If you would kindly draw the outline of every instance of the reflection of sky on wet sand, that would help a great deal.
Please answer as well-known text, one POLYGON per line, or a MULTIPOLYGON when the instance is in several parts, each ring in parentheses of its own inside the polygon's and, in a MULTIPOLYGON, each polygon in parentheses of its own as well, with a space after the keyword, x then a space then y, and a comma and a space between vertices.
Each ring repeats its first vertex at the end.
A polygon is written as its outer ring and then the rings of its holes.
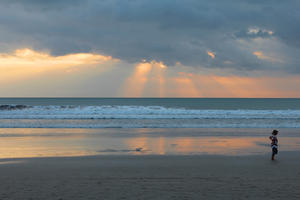
MULTIPOLYGON (((262 154, 271 151, 268 139, 261 137, 224 137, 226 138, 218 137, 199 137, 187 138, 183 137, 177 138, 167 138, 161 137, 159 138, 148 138, 147 140, 143 139, 143 144, 140 143, 140 138, 134 138, 126 141, 129 147, 133 147, 138 146, 148 150, 153 154, 181 154, 185 155, 194 154, 210 154, 233 155, 241 155, 262 154)), ((292 138, 286 137, 284 138, 280 138, 280 151, 291 151, 300 150, 300 138, 292 138)))
MULTIPOLYGON (((259 136, 251 136, 251 134, 230 134, 230 132, 224 132, 220 135, 212 134, 211 138, 207 133, 203 134, 201 132, 206 132, 209 130, 195 129, 191 135, 186 134, 186 129, 176 129, 177 133, 172 136, 169 129, 152 130, 150 129, 132 129, 128 130, 120 129, 0 129, 0 158, 46 157, 51 156, 73 156, 96 155, 147 155, 151 154, 160 155, 196 155, 207 154, 238 155, 261 154, 270 153, 270 142, 267 134, 259 136), (197 130, 199 133, 197 137, 197 130)), ((300 137, 286 135, 279 138, 279 151, 291 151, 300 150, 300 137)))

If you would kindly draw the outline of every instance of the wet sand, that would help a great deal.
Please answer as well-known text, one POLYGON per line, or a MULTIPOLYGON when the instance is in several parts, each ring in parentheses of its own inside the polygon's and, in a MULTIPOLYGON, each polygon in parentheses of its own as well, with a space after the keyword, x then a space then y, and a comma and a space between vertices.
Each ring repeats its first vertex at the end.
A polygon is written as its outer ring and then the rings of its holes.
MULTIPOLYGON (((101 155, 194 155, 260 155, 268 153, 271 151, 269 138, 271 130, 267 129, 214 129, 216 128, 204 129, 193 128, 187 129, 45 129, 43 128, 39 129, 22 128, 18 129, 0 129, 0 159, 9 158, 50 157, 90 156, 101 155)), ((300 129, 281 129, 278 137, 279 141, 279 152, 292 151, 300 151, 300 129)))
POLYGON ((97 156, 38 158, 0 159, 0 199, 127 199, 133 200, 138 199, 221 199, 300 199, 300 152, 280 152, 277 161, 271 162, 269 154, 260 155, 244 156, 201 155, 193 156, 152 155, 132 156, 128 155, 118 156, 97 156))

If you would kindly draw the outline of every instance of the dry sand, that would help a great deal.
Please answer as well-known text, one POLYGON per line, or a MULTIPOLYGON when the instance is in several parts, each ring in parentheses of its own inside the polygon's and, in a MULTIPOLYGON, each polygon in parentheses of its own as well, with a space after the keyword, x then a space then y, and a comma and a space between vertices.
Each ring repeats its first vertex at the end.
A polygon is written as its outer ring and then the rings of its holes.
POLYGON ((153 156, 102 156, 86 157, 52 158, 10 159, 0 159, 0 176, 1 180, 0 199, 82 199, 127 199, 131 200, 140 199, 226 199, 300 199, 300 157, 298 152, 281 152, 278 157, 279 161, 271 162, 269 155, 251 156, 153 156))

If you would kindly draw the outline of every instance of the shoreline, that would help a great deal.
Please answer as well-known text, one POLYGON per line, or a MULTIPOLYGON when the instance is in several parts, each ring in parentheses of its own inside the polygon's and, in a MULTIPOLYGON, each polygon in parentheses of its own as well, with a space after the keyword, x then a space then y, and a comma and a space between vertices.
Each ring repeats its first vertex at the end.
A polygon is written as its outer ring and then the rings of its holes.
MULTIPOLYGON (((269 138, 271 129, 200 129, 196 128, 184 129, 47 129, 0 129, 0 158, 54 157, 76 156, 105 155, 171 155, 213 155, 217 154, 226 155, 262 155, 270 152, 270 142, 269 138)), ((300 144, 299 129, 280 129, 279 138, 279 152, 292 151, 296 151, 300 150, 300 144)))

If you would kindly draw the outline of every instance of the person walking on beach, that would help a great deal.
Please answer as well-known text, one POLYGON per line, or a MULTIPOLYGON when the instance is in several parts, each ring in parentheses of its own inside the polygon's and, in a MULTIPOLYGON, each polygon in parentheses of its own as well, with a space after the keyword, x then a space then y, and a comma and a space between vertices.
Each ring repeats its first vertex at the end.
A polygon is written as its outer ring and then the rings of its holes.
POLYGON ((273 130, 272 134, 273 135, 268 138, 271 140, 272 156, 272 158, 270 159, 274 160, 274 157, 277 153, 278 155, 278 141, 277 136, 278 132, 277 130, 273 130))

